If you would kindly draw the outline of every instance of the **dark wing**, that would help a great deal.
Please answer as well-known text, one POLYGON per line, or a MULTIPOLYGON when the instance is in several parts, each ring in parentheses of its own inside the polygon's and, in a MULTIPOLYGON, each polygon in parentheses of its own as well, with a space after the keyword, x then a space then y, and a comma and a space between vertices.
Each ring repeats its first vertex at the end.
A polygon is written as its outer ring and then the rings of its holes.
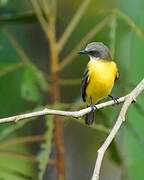
POLYGON ((82 92, 82 98, 84 102, 86 101, 85 96, 86 98, 86 88, 88 84, 88 69, 86 68, 83 75, 82 80, 81 86, 82 92))
POLYGON ((117 69, 117 73, 116 74, 115 81, 118 80, 120 75, 118 71, 118 67, 117 69))

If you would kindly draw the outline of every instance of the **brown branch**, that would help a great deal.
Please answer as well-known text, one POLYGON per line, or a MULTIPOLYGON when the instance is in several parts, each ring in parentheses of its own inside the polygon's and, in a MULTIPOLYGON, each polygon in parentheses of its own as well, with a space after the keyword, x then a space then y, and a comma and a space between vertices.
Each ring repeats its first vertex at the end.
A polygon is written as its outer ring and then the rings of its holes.
MULTIPOLYGON (((52 79, 51 87, 50 88, 51 92, 52 104, 55 104, 60 101, 60 92, 59 75, 59 71, 58 73, 59 67, 59 59, 58 46, 56 36, 56 0, 51 1, 43 0, 42 1, 38 0, 31 0, 37 14, 39 20, 47 36, 50 50, 50 71, 51 69, 50 75, 52 79)), ((62 124, 63 122, 61 117, 55 116, 54 119, 54 126, 55 124, 54 133, 54 140, 57 154, 56 155, 56 159, 57 175, 59 180, 64 180, 65 178, 64 159, 64 150, 62 128, 62 124)))
MULTIPOLYGON (((51 56, 51 75, 52 79, 51 90, 52 103, 55 104, 60 101, 60 95, 59 72, 58 73, 59 65, 59 60, 57 48, 56 37, 55 31, 53 25, 53 24, 51 21, 52 25, 50 34, 51 33, 49 40, 51 56)), ((65 178, 65 172, 64 155, 64 149, 63 138, 63 134, 62 127, 63 121, 62 117, 55 116, 54 119, 54 126, 55 124, 54 133, 54 139, 56 150, 56 162, 57 174, 58 180, 64 180, 65 178)))
POLYGON ((58 180, 65 180, 65 167, 64 154, 64 150, 63 135, 63 118, 61 117, 55 116, 54 121, 55 126, 54 133, 54 138, 56 150, 56 162, 57 174, 58 180))
POLYGON ((122 125, 125 120, 127 111, 128 111, 128 109, 133 101, 135 101, 135 100, 144 90, 144 78, 136 87, 124 100, 124 102, 118 117, 116 122, 111 131, 110 132, 110 133, 103 144, 98 150, 98 155, 97 157, 95 166, 92 178, 92 180, 98 180, 99 178, 100 170, 103 158, 106 151, 109 146, 116 135, 118 131, 122 125))
MULTIPOLYGON (((49 12, 48 21, 49 26, 48 33, 49 40, 50 54, 50 71, 51 69, 50 75, 52 79, 51 88, 51 94, 52 104, 57 104, 55 103, 60 102, 60 90, 59 77, 60 79, 59 72, 59 58, 57 41, 56 34, 56 21, 55 23, 56 17, 56 9, 53 15, 53 11, 56 7, 56 2, 53 2, 49 8, 50 8, 49 12)), ((54 116, 54 140, 56 151, 56 161, 57 179, 60 180, 64 180, 65 178, 65 172, 64 153, 63 134, 62 126, 63 122, 63 121, 62 117, 54 116)))

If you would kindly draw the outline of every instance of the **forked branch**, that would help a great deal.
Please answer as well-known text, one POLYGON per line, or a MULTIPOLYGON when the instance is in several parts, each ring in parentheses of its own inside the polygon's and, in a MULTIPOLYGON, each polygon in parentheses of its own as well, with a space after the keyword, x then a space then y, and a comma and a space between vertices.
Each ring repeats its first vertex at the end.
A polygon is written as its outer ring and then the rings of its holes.
POLYGON ((111 143, 112 141, 115 137, 118 131, 122 125, 122 124, 125 120, 127 111, 128 111, 128 109, 132 103, 144 90, 144 78, 136 87, 124 100, 124 102, 122 106, 121 110, 118 116, 117 120, 115 124, 110 132, 110 133, 103 144, 98 150, 98 153, 96 161, 94 170, 93 175, 91 180, 98 180, 99 178, 100 170, 103 158, 105 153, 107 149, 111 143))
MULTIPOLYGON (((98 154, 95 165, 94 171, 91 180, 98 180, 99 178, 100 171, 103 158, 106 151, 110 145, 112 141, 115 137, 122 124, 125 120, 128 109, 132 103, 132 102, 136 100, 136 99, 144 90, 144 79, 134 88, 136 89, 132 90, 129 94, 118 99, 118 103, 123 103, 121 110, 119 114, 116 122, 102 146, 98 149, 98 154)), ((62 116, 78 118, 83 116, 91 111, 91 109, 89 106, 88 108, 82 109, 78 111, 66 111, 50 109, 46 108, 40 111, 28 113, 23 114, 5 118, 0 119, 0 123, 16 122, 22 120, 29 118, 36 117, 44 115, 58 115, 62 116)), ((113 100, 96 105, 96 109, 100 109, 111 106, 115 104, 113 100)))

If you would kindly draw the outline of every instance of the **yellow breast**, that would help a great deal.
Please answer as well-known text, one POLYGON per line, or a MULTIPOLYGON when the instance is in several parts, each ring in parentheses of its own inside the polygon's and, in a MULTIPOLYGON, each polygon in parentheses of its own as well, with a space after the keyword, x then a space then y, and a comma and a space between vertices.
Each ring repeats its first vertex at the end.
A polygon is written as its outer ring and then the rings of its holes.
POLYGON ((88 64, 88 84, 86 90, 86 103, 89 105, 91 102, 95 104, 96 103, 100 100, 108 96, 110 93, 113 87, 115 79, 118 73, 117 67, 115 63, 113 61, 99 60, 90 60, 90 61, 88 64))

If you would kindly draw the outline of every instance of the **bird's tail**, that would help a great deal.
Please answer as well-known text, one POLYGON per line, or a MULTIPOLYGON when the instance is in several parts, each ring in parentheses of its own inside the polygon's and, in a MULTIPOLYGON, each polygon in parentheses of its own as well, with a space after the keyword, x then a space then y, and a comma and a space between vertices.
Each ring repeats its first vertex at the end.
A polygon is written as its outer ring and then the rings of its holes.
POLYGON ((93 110, 91 111, 87 114, 86 115, 85 120, 85 124, 89 125, 93 125, 92 124, 94 120, 94 111, 93 110))

